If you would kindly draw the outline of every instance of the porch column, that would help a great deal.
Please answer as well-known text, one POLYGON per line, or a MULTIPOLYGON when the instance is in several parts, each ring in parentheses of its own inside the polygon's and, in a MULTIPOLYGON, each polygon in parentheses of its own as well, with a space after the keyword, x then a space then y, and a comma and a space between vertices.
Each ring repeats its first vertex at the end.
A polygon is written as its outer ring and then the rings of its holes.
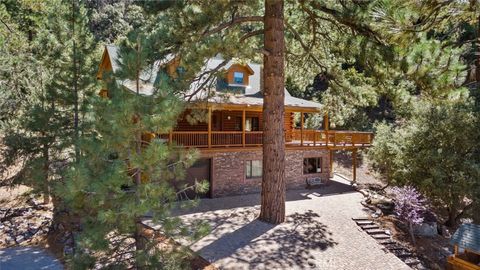
POLYGON ((303 139, 304 141, 303 137, 304 121, 304 114, 305 113, 301 112, 301 132, 300 130, 301 134, 301 146, 303 146, 303 139))
POLYGON ((211 148, 211 131, 212 123, 211 125, 212 117, 212 109, 210 105, 208 108, 208 136, 207 134, 208 138, 208 148, 211 148))
POLYGON ((243 109, 242 114, 242 143, 243 147, 245 147, 246 141, 245 137, 246 137, 245 125, 246 121, 246 113, 245 109, 243 109))
POLYGON ((330 170, 329 174, 331 174, 328 176, 333 177, 333 160, 334 156, 333 154, 333 150, 330 149, 328 150, 329 154, 329 164, 330 170))
POLYGON ((328 113, 325 113, 324 116, 324 121, 323 121, 325 133, 326 139, 326 145, 328 148, 329 140, 329 132, 328 134, 329 126, 329 120, 328 113))
POLYGON ((353 163, 352 161, 353 171, 353 183, 356 183, 356 175, 357 159, 357 150, 355 147, 352 151, 352 159, 353 163))

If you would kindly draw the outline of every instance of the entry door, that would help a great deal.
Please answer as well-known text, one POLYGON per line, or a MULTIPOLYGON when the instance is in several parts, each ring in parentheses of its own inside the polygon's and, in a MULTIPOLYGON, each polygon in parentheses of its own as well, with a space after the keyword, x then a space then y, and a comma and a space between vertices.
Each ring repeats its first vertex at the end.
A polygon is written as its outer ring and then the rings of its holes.
POLYGON ((195 180, 200 181, 206 180, 209 184, 209 189, 205 193, 201 193, 197 194, 194 190, 190 190, 186 193, 189 198, 193 198, 197 196, 203 198, 207 198, 211 197, 211 182, 210 178, 211 159, 200 159, 195 162, 186 172, 186 184, 190 186, 195 184, 195 180))

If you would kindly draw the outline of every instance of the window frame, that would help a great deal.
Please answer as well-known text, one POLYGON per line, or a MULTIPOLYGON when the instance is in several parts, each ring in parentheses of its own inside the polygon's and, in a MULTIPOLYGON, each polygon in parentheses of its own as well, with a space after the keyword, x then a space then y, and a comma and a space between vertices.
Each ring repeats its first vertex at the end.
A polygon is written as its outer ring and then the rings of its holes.
POLYGON ((322 173, 323 171, 323 158, 321 157, 305 157, 303 160, 303 174, 306 175, 322 173), (311 162, 308 161, 314 159, 315 161, 315 168, 314 166, 315 171, 313 172, 309 172, 307 167, 305 166, 311 162))
POLYGON ((245 83, 245 76, 244 72, 238 71, 233 71, 233 83, 235 84, 244 85, 245 83), (237 79, 236 75, 241 75, 241 82, 238 82, 237 79))
POLYGON ((245 160, 245 179, 252 179, 261 178, 263 174, 263 164, 262 160, 255 159, 257 160, 245 160), (254 166, 253 165, 254 162, 259 162, 260 174, 255 175, 253 174, 254 170, 253 171, 254 166))
POLYGON ((245 131, 250 131, 248 132, 255 131, 259 131, 260 129, 260 124, 259 117, 255 116, 251 116, 253 117, 246 117, 245 122, 245 131), (249 126, 249 129, 246 128, 249 126), (249 125, 246 124, 250 123, 249 124, 249 125))

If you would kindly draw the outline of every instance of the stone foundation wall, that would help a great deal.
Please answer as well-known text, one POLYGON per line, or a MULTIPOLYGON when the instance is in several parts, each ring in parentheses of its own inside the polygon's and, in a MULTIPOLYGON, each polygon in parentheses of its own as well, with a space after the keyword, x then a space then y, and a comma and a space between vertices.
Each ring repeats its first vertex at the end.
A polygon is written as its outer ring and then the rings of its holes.
MULTIPOLYGON (((250 160, 262 160, 262 149, 257 149, 253 150, 243 150, 227 152, 217 152, 203 153, 202 158, 211 158, 211 174, 212 196, 218 197, 233 195, 260 192, 261 188, 261 178, 246 179, 245 174, 245 161, 250 160)), ((287 189, 304 188, 306 185, 306 178, 319 177, 328 179, 329 171, 329 157, 327 149, 297 150, 286 149, 286 181, 287 189), (303 174, 303 159, 311 157, 322 157, 322 172, 313 174, 303 174)))

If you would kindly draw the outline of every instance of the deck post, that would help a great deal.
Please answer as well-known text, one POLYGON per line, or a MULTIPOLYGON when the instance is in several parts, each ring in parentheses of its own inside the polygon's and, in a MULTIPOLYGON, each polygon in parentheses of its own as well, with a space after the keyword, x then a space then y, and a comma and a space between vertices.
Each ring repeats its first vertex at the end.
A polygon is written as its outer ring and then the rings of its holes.
POLYGON ((324 127, 326 138, 326 146, 328 146, 329 142, 329 132, 328 134, 329 126, 329 122, 328 113, 325 113, 324 116, 324 127))
POLYGON ((173 133, 171 129, 169 132, 169 140, 168 141, 169 145, 171 145, 173 140, 173 133))
POLYGON ((353 163, 352 161, 353 173, 353 183, 356 183, 356 175, 357 159, 357 150, 355 147, 352 151, 352 159, 353 163))
POLYGON ((329 166, 330 168, 329 167, 330 170, 329 174, 331 174, 328 176, 333 177, 333 159, 334 155, 333 154, 333 150, 330 149, 328 150, 329 154, 329 166))
POLYGON ((316 131, 318 130, 314 129, 313 132, 313 146, 316 146, 316 136, 317 132, 316 131))
POLYGON ((245 127, 246 129, 245 125, 246 121, 246 113, 245 109, 243 109, 242 114, 242 143, 243 147, 245 147, 246 141, 246 132, 245 127))
POLYGON ((301 135, 301 146, 303 146, 303 139, 304 141, 303 137, 304 121, 304 114, 305 113, 301 112, 301 131, 300 129, 301 135))
POLYGON ((208 108, 208 148, 211 148, 211 134, 212 136, 211 131, 212 123, 211 125, 212 117, 212 109, 210 105, 208 108))

